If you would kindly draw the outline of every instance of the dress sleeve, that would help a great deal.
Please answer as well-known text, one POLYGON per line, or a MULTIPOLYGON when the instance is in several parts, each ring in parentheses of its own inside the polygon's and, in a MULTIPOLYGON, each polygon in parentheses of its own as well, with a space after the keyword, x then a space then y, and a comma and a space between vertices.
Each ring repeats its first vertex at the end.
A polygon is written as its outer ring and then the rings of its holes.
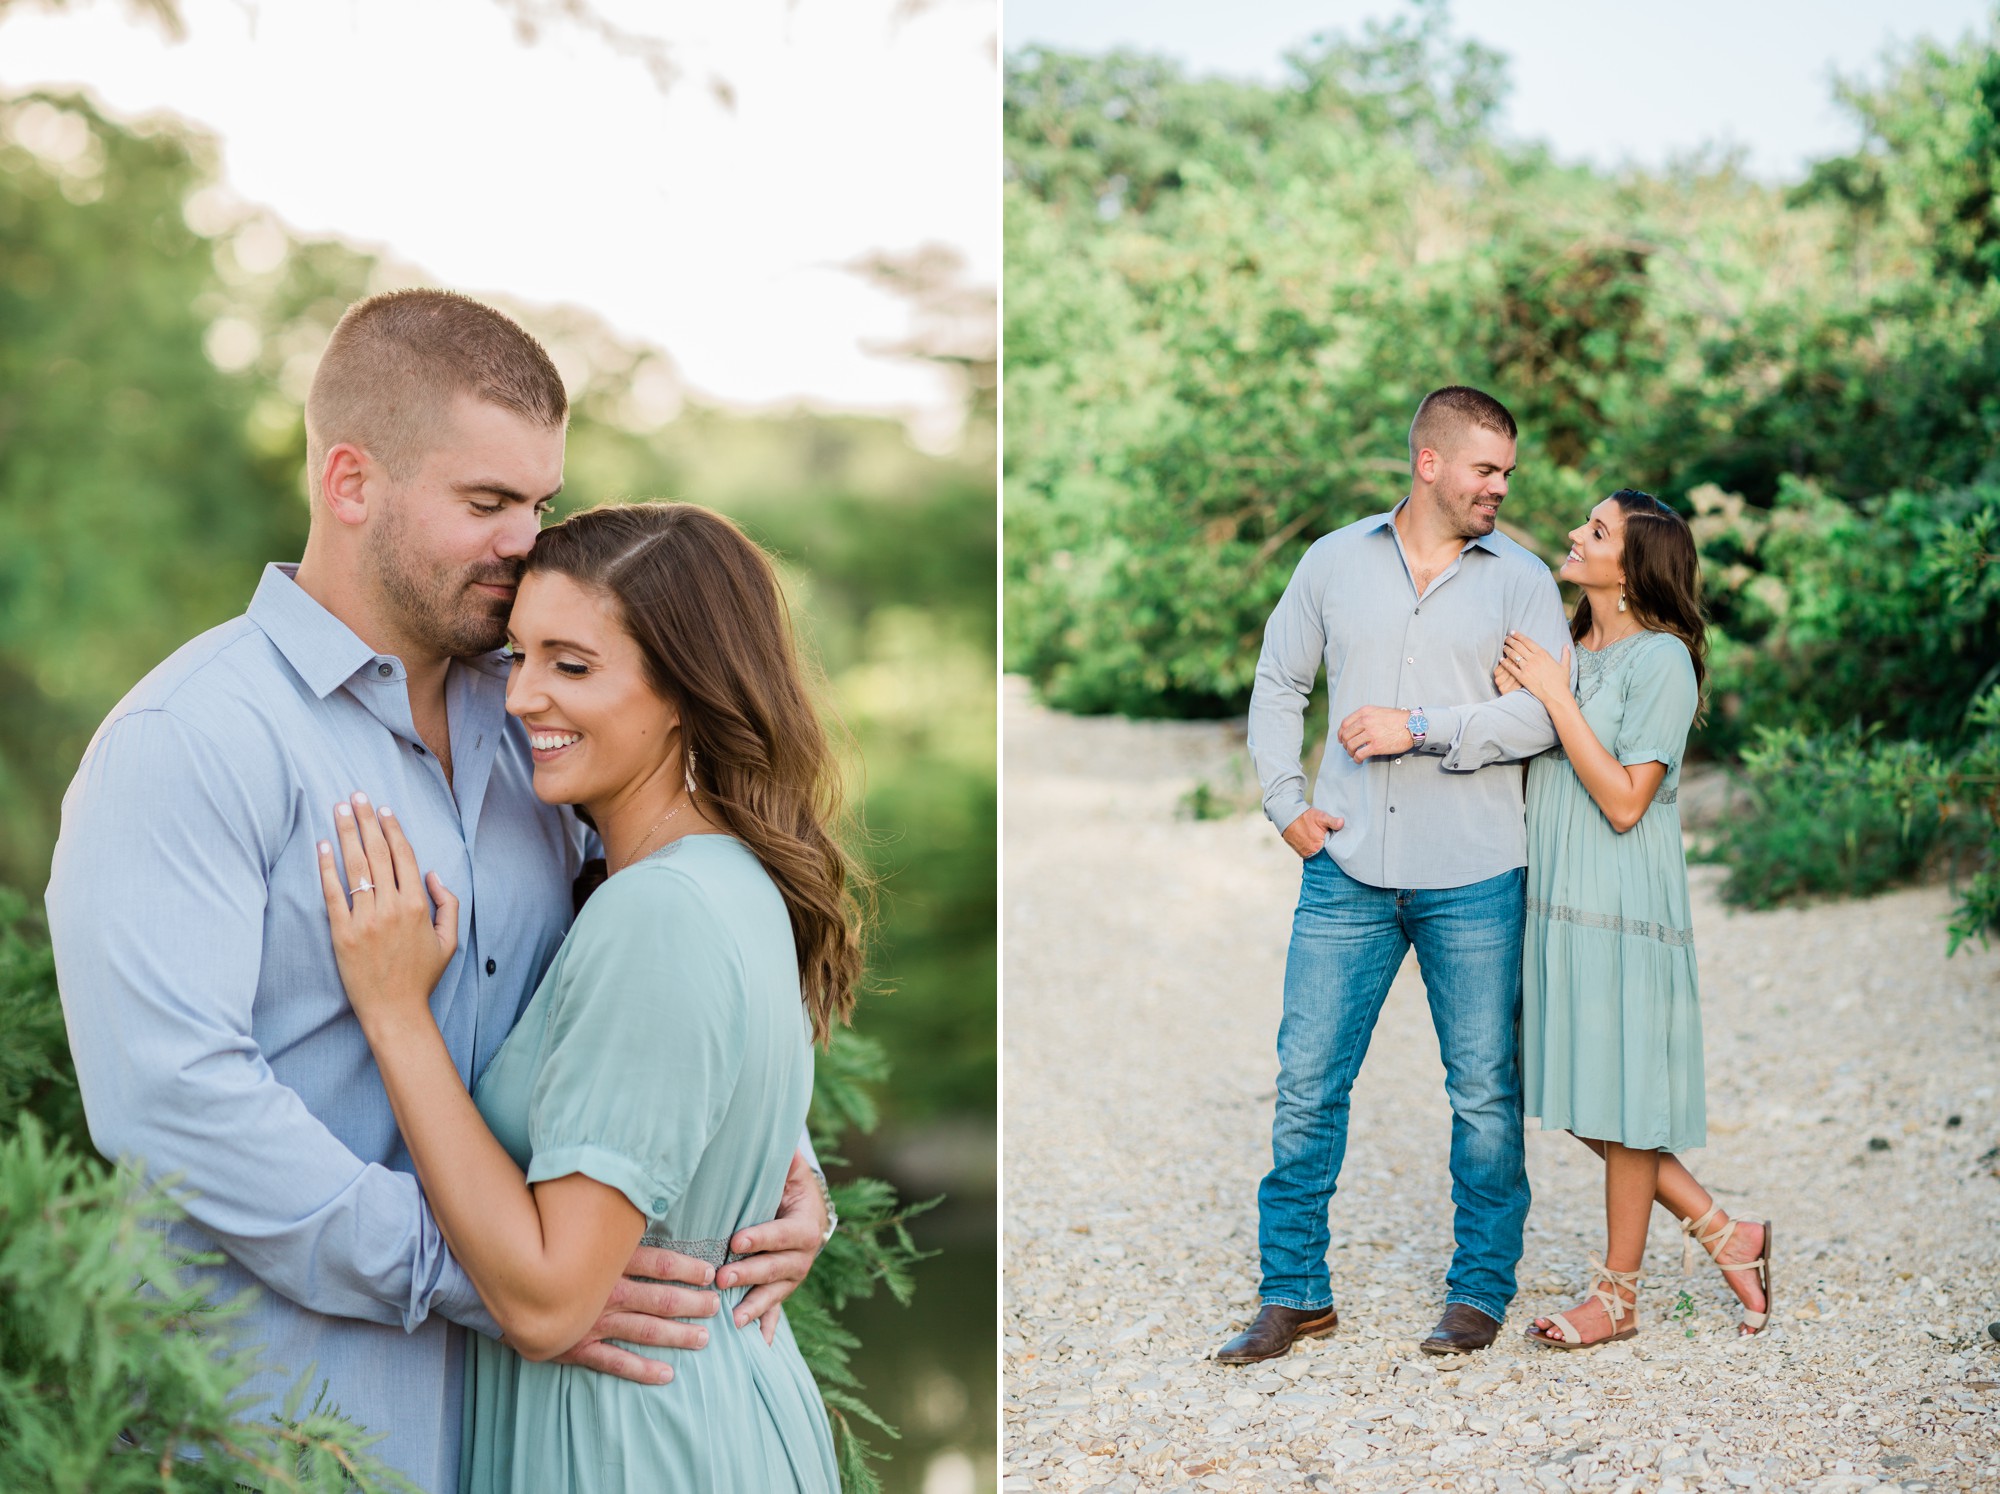
POLYGON ((1679 639, 1662 634, 1665 641, 1647 646, 1646 651, 1632 662, 1626 675, 1624 709, 1613 746, 1614 756, 1626 767, 1653 761, 1664 763, 1671 775, 1679 766, 1700 696, 1689 652, 1679 639))
POLYGON ((678 1201, 721 1122, 743 1062, 745 987, 741 960, 697 883, 670 866, 650 866, 611 880, 595 894, 571 934, 574 941, 550 1019, 547 1056, 529 1099, 530 1183, 581 1173, 617 1190, 649 1219, 660 1218, 678 1201))

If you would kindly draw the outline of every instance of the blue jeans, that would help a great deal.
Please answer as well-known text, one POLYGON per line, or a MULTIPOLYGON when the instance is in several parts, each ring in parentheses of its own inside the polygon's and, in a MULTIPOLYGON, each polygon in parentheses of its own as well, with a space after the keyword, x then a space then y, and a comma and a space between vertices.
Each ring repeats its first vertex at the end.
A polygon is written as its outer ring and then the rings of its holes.
POLYGON ((1262 1302, 1303 1310, 1331 1306, 1328 1212, 1346 1150, 1351 1090, 1391 983, 1408 949, 1415 947, 1440 1045, 1453 1117, 1450 1162, 1456 1248, 1446 1280, 1448 1303, 1466 1303, 1499 1320, 1514 1295, 1530 1194, 1525 1167, 1518 1043, 1525 873, 1519 868, 1465 887, 1429 890, 1385 890, 1354 881, 1323 851, 1306 861, 1286 967, 1272 1169, 1259 1188, 1262 1302))

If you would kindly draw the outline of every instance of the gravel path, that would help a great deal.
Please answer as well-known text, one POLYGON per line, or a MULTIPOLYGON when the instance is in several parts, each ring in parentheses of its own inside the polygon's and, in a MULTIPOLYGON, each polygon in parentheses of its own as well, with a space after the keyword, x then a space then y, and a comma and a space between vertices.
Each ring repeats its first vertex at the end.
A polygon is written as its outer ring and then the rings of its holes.
POLYGON ((1508 1491, 2000 1489, 2000 1347, 1985 1332, 2000 1303, 2000 949, 1943 958, 1941 889, 1759 915, 1726 911, 1711 867, 1695 869, 1709 1076, 1710 1145, 1688 1160, 1730 1209, 1777 1220, 1777 1321, 1759 1340, 1736 1339, 1734 1301, 1710 1266, 1679 1277, 1679 1234, 1656 1212, 1639 1339, 1581 1355, 1543 1351, 1517 1337, 1522 1322, 1573 1301, 1602 1238, 1601 1165, 1568 1136, 1531 1131, 1527 1153, 1534 1190, 1519 1297, 1497 1345, 1465 1360, 1431 1360, 1414 1349, 1439 1312, 1450 1225, 1442 1069, 1413 963, 1397 978, 1356 1091, 1349 1157, 1331 1218, 1340 1332, 1270 1364, 1230 1370, 1206 1357, 1255 1310, 1255 1185, 1268 1164, 1283 956, 1299 864, 1255 812, 1212 821, 1177 818, 1177 804, 1195 783, 1241 787, 1240 736, 1221 726, 1072 719, 1041 710, 1010 680, 1006 719, 1004 1477, 1005 1492, 1282 1489, 1508 1491), (1667 1319, 1683 1288, 1695 1314, 1683 1325, 1667 1319))

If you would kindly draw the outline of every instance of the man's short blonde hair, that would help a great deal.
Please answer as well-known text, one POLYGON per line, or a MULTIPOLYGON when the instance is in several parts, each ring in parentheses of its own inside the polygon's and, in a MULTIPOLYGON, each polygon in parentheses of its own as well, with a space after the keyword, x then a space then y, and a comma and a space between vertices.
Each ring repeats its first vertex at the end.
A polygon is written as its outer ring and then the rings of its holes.
POLYGON ((1468 386, 1448 386, 1429 393, 1420 404, 1409 432, 1410 457, 1413 469, 1420 451, 1427 448, 1448 455, 1467 430, 1476 427, 1517 440, 1517 426, 1510 412, 1496 399, 1468 386))
POLYGON ((514 412, 547 429, 561 428, 567 416, 567 396, 560 376, 543 347, 509 317, 466 296, 431 288, 387 292, 353 304, 338 323, 315 373, 305 405, 310 490, 316 497, 329 450, 348 442, 368 452, 397 479, 408 477, 421 463, 456 396, 464 393, 514 412))

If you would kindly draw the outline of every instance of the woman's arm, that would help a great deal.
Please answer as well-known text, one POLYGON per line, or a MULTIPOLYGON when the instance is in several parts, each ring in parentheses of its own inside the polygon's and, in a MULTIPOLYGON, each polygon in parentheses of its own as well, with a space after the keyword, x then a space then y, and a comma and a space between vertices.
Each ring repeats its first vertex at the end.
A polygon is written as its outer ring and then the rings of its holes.
POLYGON ((1525 635, 1517 632, 1509 634, 1498 669, 1541 701, 1548 711, 1559 740, 1577 776, 1616 832, 1622 834, 1633 828, 1645 814, 1667 773, 1667 764, 1655 760, 1627 766, 1600 742, 1586 721, 1569 685, 1570 651, 1566 646, 1559 661, 1525 635))
POLYGON ((511 1346, 529 1360, 551 1359, 573 1346, 594 1323, 646 1228, 643 1216, 621 1192, 578 1173, 531 1186, 488 1129, 461 1080, 429 1009, 429 997, 456 949, 457 901, 435 876, 420 877, 415 855, 391 814, 378 818, 365 801, 336 813, 342 857, 357 885, 351 908, 329 845, 321 844, 321 871, 337 960, 353 1007, 378 1063, 395 1117, 439 1227, 511 1346))

